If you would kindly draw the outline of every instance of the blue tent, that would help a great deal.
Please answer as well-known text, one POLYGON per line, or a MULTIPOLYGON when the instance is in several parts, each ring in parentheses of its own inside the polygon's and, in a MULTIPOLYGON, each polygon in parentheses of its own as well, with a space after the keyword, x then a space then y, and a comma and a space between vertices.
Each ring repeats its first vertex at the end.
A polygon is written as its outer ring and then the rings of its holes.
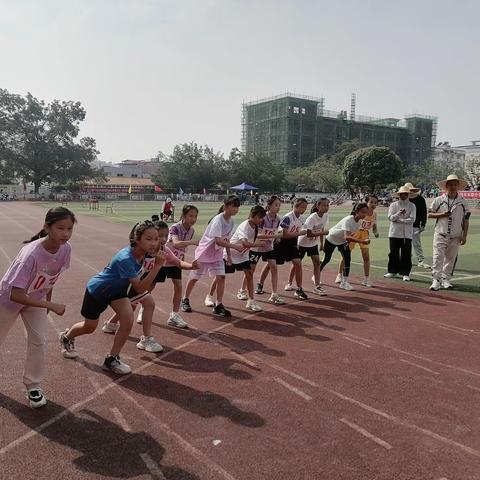
POLYGON ((241 191, 248 190, 258 190, 258 188, 254 186, 248 184, 244 182, 240 184, 232 187, 229 187, 233 190, 237 190, 241 191))

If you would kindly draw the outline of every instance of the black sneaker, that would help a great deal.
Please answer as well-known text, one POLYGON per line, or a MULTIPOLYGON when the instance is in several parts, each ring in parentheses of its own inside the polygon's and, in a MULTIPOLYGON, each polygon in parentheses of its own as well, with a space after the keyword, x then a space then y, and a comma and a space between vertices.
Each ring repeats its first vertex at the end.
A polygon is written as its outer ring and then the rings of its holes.
POLYGON ((74 341, 73 339, 71 340, 66 337, 66 333, 67 333, 69 329, 66 329, 65 331, 60 334, 59 339, 63 356, 66 358, 75 359, 78 355, 78 354, 75 349, 74 341))
POLYGON ((299 288, 295 291, 294 296, 300 299, 304 300, 308 299, 308 296, 307 296, 302 288, 299 288))
POLYGON ((256 290, 255 289, 255 294, 256 294, 260 295, 265 293, 263 289, 263 284, 261 283, 257 283, 256 290))
POLYGON ((130 366, 126 364, 121 361, 119 355, 111 356, 113 355, 108 355, 105 359, 102 366, 103 370, 112 372, 121 375, 123 375, 131 373, 131 369, 130 366))
POLYGON ((213 308, 213 314, 216 315, 224 317, 231 317, 231 312, 225 308, 223 304, 221 303, 220 303, 213 308))
POLYGON ((32 388, 27 390, 27 392, 26 396, 29 401, 30 406, 33 408, 39 408, 44 406, 47 404, 47 400, 41 388, 32 388))
POLYGON ((183 298, 181 301, 181 305, 180 305, 182 312, 188 312, 188 313, 192 312, 192 309, 190 305, 189 300, 188 298, 183 298))

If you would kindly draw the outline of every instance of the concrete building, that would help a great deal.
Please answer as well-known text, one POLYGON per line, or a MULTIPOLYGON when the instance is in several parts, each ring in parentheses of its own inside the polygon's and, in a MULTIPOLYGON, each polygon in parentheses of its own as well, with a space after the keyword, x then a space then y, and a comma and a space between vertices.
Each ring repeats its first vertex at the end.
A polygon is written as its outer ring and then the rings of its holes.
POLYGON ((287 93, 273 97, 243 104, 242 109, 242 150, 246 153, 255 153, 267 155, 275 161, 290 167, 295 167, 309 164, 324 154, 333 153, 338 145, 348 140, 358 139, 362 146, 388 146, 398 154, 406 164, 419 164, 431 158, 432 148, 435 144, 437 121, 435 117, 416 115, 407 116, 403 119, 391 118, 376 118, 356 115, 356 97, 352 96, 350 115, 345 111, 335 112, 324 109, 325 99, 287 93))
POLYGON ((466 152, 465 150, 459 147, 452 147, 449 142, 439 142, 433 149, 433 159, 435 163, 444 163, 452 166, 453 167, 457 166, 458 167, 464 168, 465 164, 466 152))
POLYGON ((157 170, 160 164, 157 159, 151 159, 147 160, 125 160, 117 164, 108 164, 101 167, 106 176, 113 177, 143 178, 150 178, 157 170))

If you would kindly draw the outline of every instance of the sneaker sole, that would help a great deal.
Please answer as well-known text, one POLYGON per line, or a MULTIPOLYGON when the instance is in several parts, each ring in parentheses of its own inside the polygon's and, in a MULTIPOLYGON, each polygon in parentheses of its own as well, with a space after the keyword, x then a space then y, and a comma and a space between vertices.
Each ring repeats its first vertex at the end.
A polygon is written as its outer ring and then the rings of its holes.
POLYGON ((320 296, 325 296, 328 294, 325 292, 320 292, 312 291, 313 294, 320 296))
POLYGON ((118 375, 126 375, 131 373, 131 370, 127 371, 120 371, 113 369, 110 368, 104 364, 103 363, 102 368, 103 370, 109 372, 114 373, 118 375))
POLYGON ((78 357, 78 353, 76 352, 69 352, 64 350, 62 353, 63 357, 69 359, 74 359, 78 357))
POLYGON ((108 334, 115 334, 116 332, 116 330, 104 329, 102 326, 102 332, 108 334))
POLYGON ((173 322, 167 321, 167 325, 171 327, 182 329, 186 329, 188 328, 188 324, 183 325, 181 326, 173 322))
POLYGON ((28 394, 26 398, 29 400, 29 404, 31 408, 36 409, 41 408, 47 405, 47 401, 45 397, 43 397, 42 401, 38 402, 34 402, 28 398, 28 394))

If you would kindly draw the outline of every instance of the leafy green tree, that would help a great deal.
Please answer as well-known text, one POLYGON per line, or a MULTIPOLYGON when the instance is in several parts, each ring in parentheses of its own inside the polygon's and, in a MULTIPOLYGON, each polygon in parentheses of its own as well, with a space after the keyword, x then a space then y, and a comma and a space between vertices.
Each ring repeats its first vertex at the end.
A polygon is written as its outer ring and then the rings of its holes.
POLYGON ((355 151, 346 157, 343 167, 343 175, 345 187, 349 189, 360 188, 372 191, 379 187, 383 187, 390 183, 396 183, 400 181, 402 177, 402 171, 403 165, 401 160, 392 150, 387 147, 379 147, 373 146, 359 149, 355 151))
POLYGON ((176 190, 181 188, 185 191, 199 192, 206 188, 213 188, 221 178, 225 160, 222 154, 215 152, 210 146, 200 146, 193 142, 175 146, 171 155, 163 159, 157 172, 153 177, 153 181, 167 188, 176 190))
POLYGON ((324 155, 311 164, 305 167, 299 167, 290 171, 288 175, 289 183, 289 187, 294 190, 298 190, 298 185, 303 185, 303 190, 311 190, 325 192, 336 192, 343 187, 343 183, 342 172, 337 163, 333 160, 331 156, 324 155))
POLYGON ((68 179, 69 182, 80 182, 97 174, 91 165, 97 154, 94 138, 86 137, 77 141, 81 122, 85 119, 86 113, 80 102, 54 100, 47 104, 28 93, 25 97, 10 93, 6 90, 0 89, 0 159, 8 170, 16 177, 34 183, 36 193, 42 184, 54 182, 63 183, 68 179))

